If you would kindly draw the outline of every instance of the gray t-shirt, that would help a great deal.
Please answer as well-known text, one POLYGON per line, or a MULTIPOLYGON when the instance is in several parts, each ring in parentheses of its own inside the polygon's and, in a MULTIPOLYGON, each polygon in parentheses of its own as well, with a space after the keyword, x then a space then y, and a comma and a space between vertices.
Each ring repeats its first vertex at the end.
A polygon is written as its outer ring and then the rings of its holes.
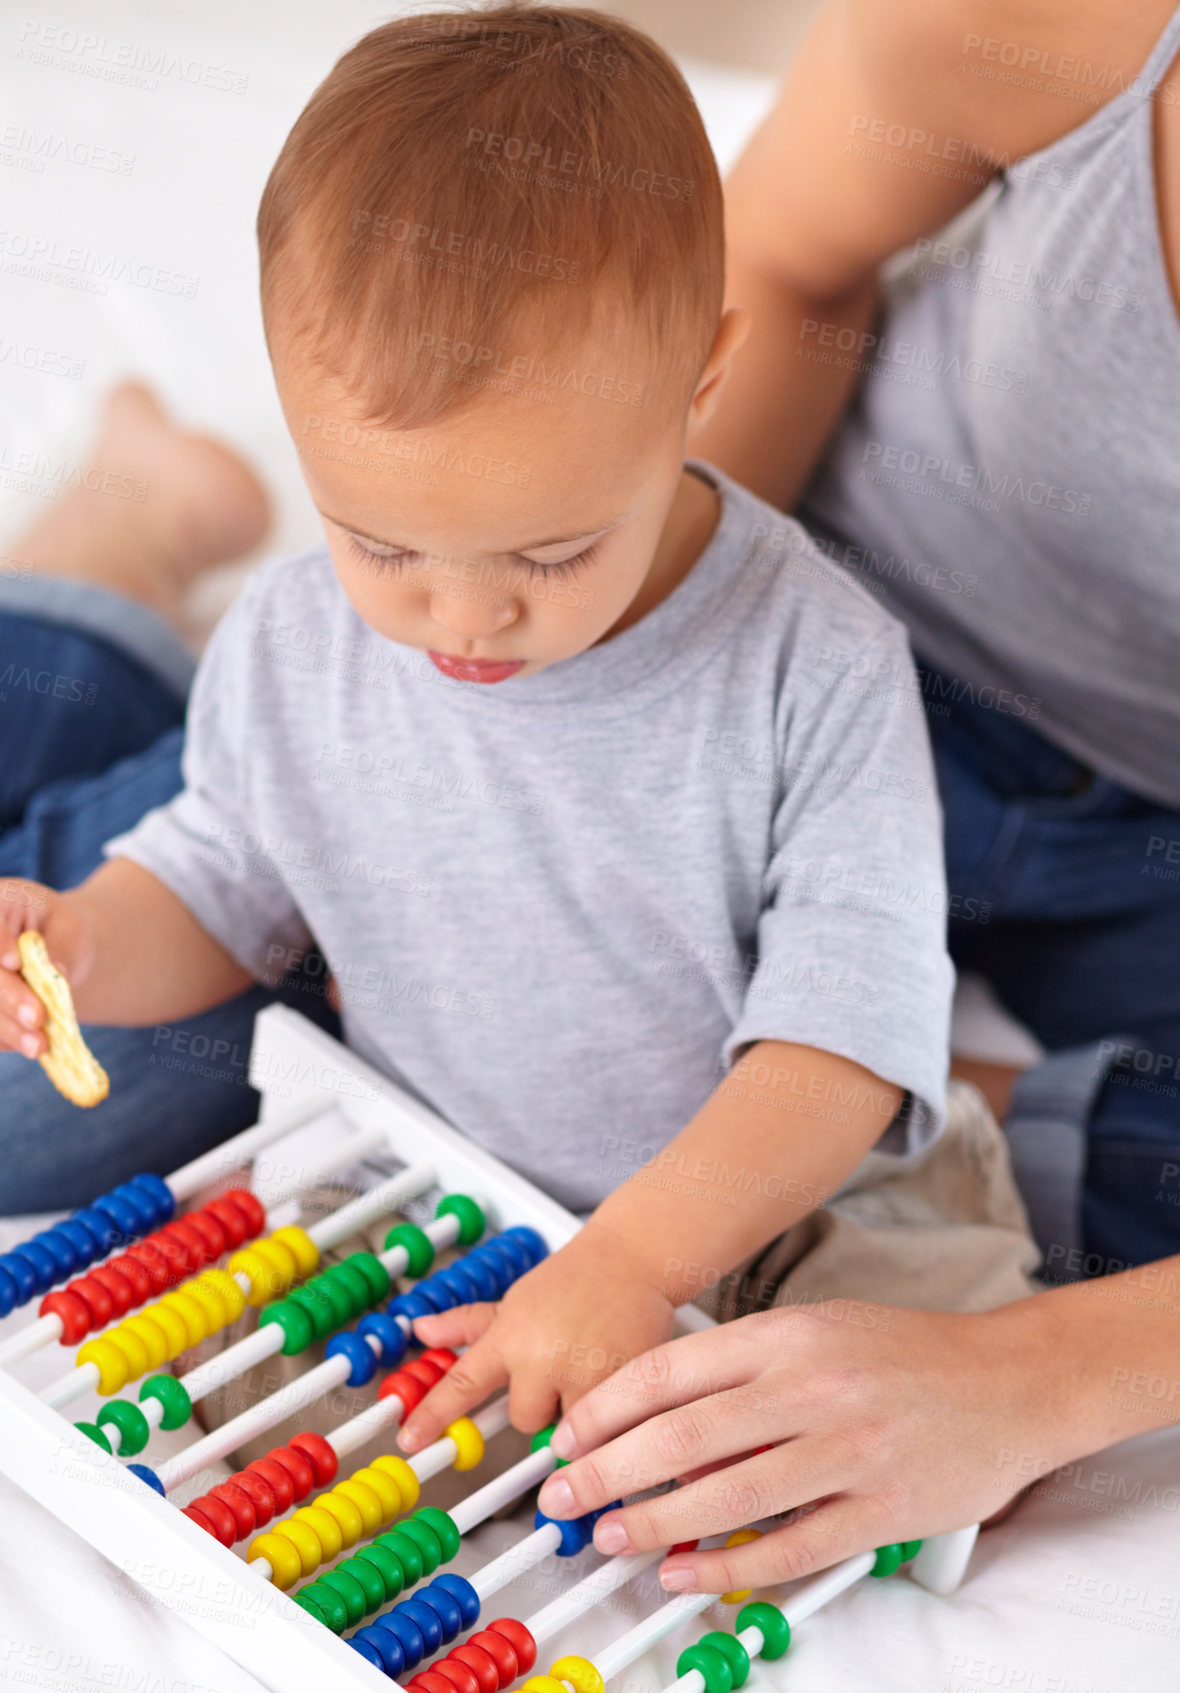
MULTIPOLYGON (((423 653, 381 637, 359 617, 339 585, 326 549, 261 567, 216 631, 198 672, 189 713, 182 794, 105 848, 144 865, 183 900, 207 931, 260 980, 275 981, 315 940, 339 984, 349 1045, 574 1212, 589 1210, 690 1121, 745 1045, 766 1038, 809 1044, 852 1059, 912 1096, 880 1145, 899 1154, 926 1143, 942 1123, 952 973, 945 951, 940 815, 920 700, 903 629, 811 545, 803 530, 708 466, 692 465, 723 497, 719 527, 687 578, 649 615, 611 640, 537 673, 488 686, 443 678, 423 653)), ((747 1062, 739 1077, 752 1096, 794 1101, 823 1135, 850 1106, 747 1062)), ((590 576, 564 586, 590 592, 590 576)))

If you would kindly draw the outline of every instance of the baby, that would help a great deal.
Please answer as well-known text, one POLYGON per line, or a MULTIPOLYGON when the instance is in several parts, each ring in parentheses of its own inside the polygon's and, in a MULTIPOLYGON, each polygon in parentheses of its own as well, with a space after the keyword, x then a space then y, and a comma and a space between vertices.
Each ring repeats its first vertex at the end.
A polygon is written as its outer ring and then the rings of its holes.
MULTIPOLYGON (((329 964, 350 1046, 587 1221, 579 1235, 492 1305, 423 1320, 420 1338, 469 1350, 407 1420, 400 1444, 412 1451, 507 1381, 514 1425, 535 1432, 609 1369, 669 1337, 674 1308, 794 1224, 842 1183, 872 1148, 905 1156, 939 1132, 952 974, 944 951, 940 819, 919 698, 902 629, 785 518, 685 451, 712 411, 747 327, 742 310, 723 310, 723 198, 711 150, 687 87, 667 57, 631 26, 589 10, 514 6, 394 19, 349 50, 309 101, 276 162, 259 210, 262 307, 278 393, 327 544, 259 569, 216 632, 199 670, 188 719, 184 792, 107 847, 104 866, 66 894, 10 883, 9 931, 36 919, 88 1022, 131 1025, 186 1018, 292 970, 315 944, 329 964)), ((0 1046, 19 1049, 18 1013, 31 1002, 7 941, 0 971, 0 1046)))

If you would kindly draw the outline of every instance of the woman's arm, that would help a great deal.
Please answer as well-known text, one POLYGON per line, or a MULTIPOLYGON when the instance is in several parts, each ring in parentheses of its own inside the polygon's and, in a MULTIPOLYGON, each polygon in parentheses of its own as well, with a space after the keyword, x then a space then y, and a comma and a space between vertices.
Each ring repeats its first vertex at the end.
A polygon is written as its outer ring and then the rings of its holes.
POLYGON ((576 1460, 545 1483, 538 1504, 550 1516, 576 1515, 679 1476, 687 1484, 663 1496, 608 1514, 594 1532, 601 1551, 641 1551, 730 1530, 807 1505, 814 1508, 754 1542, 723 1550, 677 1555, 659 1568, 666 1587, 721 1592, 794 1579, 876 1545, 923 1537, 986 1519, 1037 1476, 1123 1439, 1180 1421, 1180 1256, 1105 1278, 1056 1290, 987 1313, 967 1315, 902 1310, 849 1300, 774 1310, 668 1343, 638 1358, 578 1401, 553 1434, 554 1452, 576 1460))

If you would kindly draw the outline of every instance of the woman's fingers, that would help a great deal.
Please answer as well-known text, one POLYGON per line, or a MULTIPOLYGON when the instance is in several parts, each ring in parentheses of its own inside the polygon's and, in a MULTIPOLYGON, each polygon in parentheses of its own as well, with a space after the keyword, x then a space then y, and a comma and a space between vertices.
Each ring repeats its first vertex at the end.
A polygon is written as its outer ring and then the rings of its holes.
POLYGON ((657 1576, 668 1591, 724 1593, 752 1590, 794 1580, 830 1567, 856 1553, 873 1549, 883 1532, 870 1503, 859 1497, 839 1496, 825 1500, 794 1522, 739 1545, 691 1553, 677 1553, 659 1566, 657 1576))

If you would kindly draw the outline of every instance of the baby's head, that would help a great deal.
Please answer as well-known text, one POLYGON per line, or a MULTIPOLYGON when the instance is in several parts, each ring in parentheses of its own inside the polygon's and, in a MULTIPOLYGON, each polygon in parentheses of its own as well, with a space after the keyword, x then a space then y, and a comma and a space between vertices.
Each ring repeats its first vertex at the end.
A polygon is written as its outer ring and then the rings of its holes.
POLYGON ((341 59, 299 117, 270 176, 258 217, 263 313, 280 399, 344 589, 363 618, 384 636, 453 662, 438 667, 463 679, 492 681, 571 657, 643 613, 660 567, 657 550, 682 471, 687 440, 709 415, 745 325, 743 313, 723 314, 723 210, 716 164, 691 95, 671 61, 638 30, 596 11, 512 4, 488 10, 400 17, 367 35, 341 59))

